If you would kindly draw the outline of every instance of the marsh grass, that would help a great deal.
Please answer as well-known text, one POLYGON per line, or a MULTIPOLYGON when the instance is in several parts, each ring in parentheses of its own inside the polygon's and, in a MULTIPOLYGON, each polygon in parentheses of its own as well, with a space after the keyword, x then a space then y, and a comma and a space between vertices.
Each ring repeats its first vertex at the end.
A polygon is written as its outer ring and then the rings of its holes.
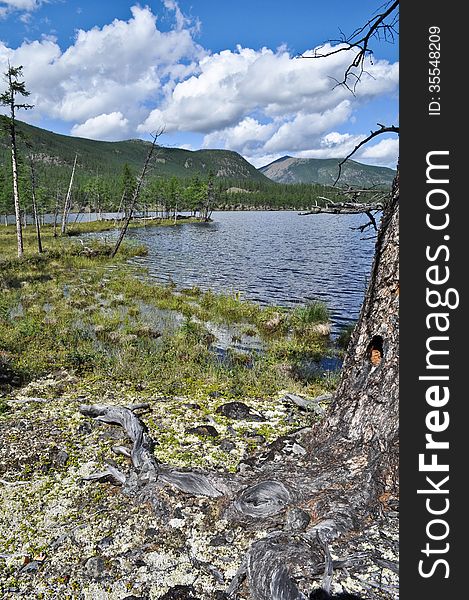
POLYGON ((73 371, 84 385, 108 390, 121 384, 149 393, 184 394, 218 391, 233 397, 272 396, 282 389, 305 391, 311 384, 290 375, 288 369, 280 369, 279 364, 294 363, 307 357, 315 360, 328 351, 329 339, 316 333, 310 326, 328 319, 326 307, 317 303, 290 311, 280 307, 263 307, 242 299, 238 294, 218 294, 195 287, 178 291, 174 284, 160 285, 150 280, 145 270, 126 264, 127 258, 146 252, 145 247, 126 243, 114 259, 109 259, 109 246, 99 242, 81 242, 72 238, 54 238, 50 226, 43 229, 45 253, 35 254, 33 227, 25 230, 25 258, 15 259, 15 240, 13 227, 0 228, 0 247, 2 254, 0 269, 0 350, 8 354, 12 370, 26 383, 62 368, 73 371), (214 335, 205 327, 208 322, 229 326, 234 324, 252 336, 259 336, 264 342, 263 353, 242 353, 231 347, 222 361, 213 349, 214 335), (160 311, 178 316, 173 329, 160 329, 150 318, 160 311), (280 325, 273 330, 268 324, 276 319, 280 325))
POLYGON ((314 301, 302 306, 296 307, 291 313, 289 317, 290 324, 297 329, 304 329, 309 326, 329 322, 329 315, 327 307, 324 303, 318 301, 314 301))
MULTIPOLYGON (((115 231, 122 225, 122 220, 106 219, 107 220, 85 221, 69 224, 66 235, 71 237, 80 235, 85 233, 115 231)), ((129 228, 133 228, 152 227, 156 226, 161 227, 167 227, 178 226, 184 223, 195 223, 200 222, 200 219, 194 218, 180 220, 157 218, 145 219, 134 218, 129 224, 129 228)))

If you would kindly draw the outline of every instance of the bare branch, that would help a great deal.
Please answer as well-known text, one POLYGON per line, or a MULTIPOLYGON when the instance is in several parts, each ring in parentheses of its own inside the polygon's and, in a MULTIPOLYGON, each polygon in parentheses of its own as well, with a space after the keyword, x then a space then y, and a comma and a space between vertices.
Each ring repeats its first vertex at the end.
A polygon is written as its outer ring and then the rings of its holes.
POLYGON ((117 253, 126 233, 138 200, 152 157, 157 146, 157 140, 164 132, 164 127, 152 135, 152 142, 140 174, 137 180, 137 182, 128 211, 128 215, 125 219, 114 247, 110 255, 112 259, 117 253))
POLYGON ((380 129, 371 132, 369 136, 360 141, 355 147, 345 158, 340 161, 338 166, 339 170, 338 175, 333 185, 334 187, 339 180, 341 176, 342 168, 343 164, 349 159, 364 145, 379 135, 386 133, 392 133, 399 134, 399 127, 393 126, 385 126, 378 123, 380 129))
POLYGON ((328 52, 320 53, 316 50, 313 56, 307 56, 301 55, 301 58, 323 58, 347 51, 356 50, 355 56, 345 71, 344 76, 342 81, 337 81, 337 85, 343 85, 353 93, 358 82, 365 71, 365 61, 367 56, 371 56, 373 52, 370 47, 370 41, 374 38, 388 42, 393 42, 398 33, 397 27, 400 15, 396 12, 399 5, 399 0, 395 0, 392 4, 388 4, 388 8, 367 21, 363 26, 355 30, 351 35, 346 37, 341 30, 341 39, 330 41, 341 45, 328 52), (353 76, 356 80, 352 87, 347 81, 353 76), (358 68, 358 73, 354 72, 358 68))
POLYGON ((314 214, 367 214, 372 212, 370 211, 379 211, 383 210, 384 206, 382 203, 376 202, 372 204, 358 203, 337 203, 332 205, 312 207, 308 212, 298 213, 303 216, 314 214))
POLYGON ((376 232, 378 229, 376 221, 371 211, 366 211, 366 215, 368 216, 369 220, 368 222, 364 224, 357 227, 353 227, 350 229, 359 231, 362 233, 369 227, 373 227, 376 232))

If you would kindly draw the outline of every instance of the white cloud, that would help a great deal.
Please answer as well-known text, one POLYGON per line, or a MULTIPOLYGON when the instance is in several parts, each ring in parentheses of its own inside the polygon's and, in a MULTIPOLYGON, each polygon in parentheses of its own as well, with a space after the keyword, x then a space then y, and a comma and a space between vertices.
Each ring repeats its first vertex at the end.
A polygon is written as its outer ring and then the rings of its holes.
POLYGON ((90 120, 103 114, 122 113, 129 122, 129 128, 135 133, 137 124, 148 114, 147 102, 155 103, 166 90, 171 90, 182 79, 196 72, 198 61, 206 52, 194 41, 191 28, 187 26, 187 20, 181 21, 171 30, 163 32, 158 29, 155 16, 148 7, 132 6, 132 17, 127 21, 117 19, 101 28, 95 27, 87 31, 77 30, 75 42, 63 52, 56 41, 51 39, 23 43, 19 48, 13 50, 0 43, 0 67, 5 71, 8 58, 13 65, 24 64, 24 78, 31 93, 30 100, 40 115, 73 123, 73 131, 90 120))
POLYGON ((334 87, 333 78, 339 79, 351 59, 347 53, 340 53, 323 60, 293 58, 282 49, 277 52, 264 48, 259 51, 238 47, 236 52, 226 50, 203 58, 200 62, 200 73, 178 83, 163 105, 158 107, 140 127, 141 131, 154 128, 154 120, 165 121, 168 131, 188 130, 207 133, 234 126, 255 110, 261 110, 266 118, 293 116, 298 113, 305 115, 323 114, 336 108, 345 100, 356 106, 372 98, 395 92, 398 86, 398 66, 380 60, 368 66, 354 97, 342 86, 334 87))
POLYGON ((263 144, 268 141, 275 130, 274 123, 262 124, 252 117, 247 117, 234 127, 217 132, 214 132, 205 136, 203 144, 205 148, 213 148, 218 147, 243 149, 244 153, 250 148, 254 148, 259 144, 263 144))
POLYGON ((352 109, 350 100, 344 100, 337 105, 320 113, 315 112, 307 113, 301 112, 290 121, 283 123, 265 145, 266 151, 282 151, 288 148, 295 150, 305 150, 311 147, 311 142, 319 136, 334 127, 345 122, 351 114, 352 109))
POLYGON ((163 0, 164 7, 175 13, 176 26, 178 31, 180 31, 187 27, 191 27, 191 20, 185 17, 179 7, 178 3, 174 0, 163 0))
MULTIPOLYGON (((159 30, 157 17, 149 7, 133 6, 129 20, 115 20, 105 26, 77 31, 74 42, 63 51, 53 37, 24 43, 14 50, 0 43, 0 67, 4 73, 8 59, 12 65, 24 64, 24 78, 31 95, 29 101, 35 105, 35 120, 45 117, 69 123, 73 135, 105 139, 120 139, 159 130, 163 127, 167 133, 186 132, 203 134, 203 146, 237 150, 257 166, 286 154, 321 157, 344 157, 364 136, 347 133, 347 126, 355 121, 361 110, 373 100, 398 94, 398 65, 380 59, 368 64, 354 96, 342 86, 334 86, 334 79, 340 80, 351 59, 350 53, 336 53, 326 59, 293 58, 285 48, 256 50, 239 46, 234 50, 225 50, 212 54, 195 41, 198 23, 190 20, 182 13, 176 0, 162 0, 161 8, 170 11, 174 25, 167 31, 159 30)), ((364 160, 384 162, 396 161, 397 143, 383 140, 359 154, 364 160)), ((32 11, 40 5, 41 0, 0 1, 0 6, 32 11)))
POLYGON ((129 132, 129 120, 125 118, 121 112, 114 112, 109 114, 103 114, 89 119, 84 123, 80 125, 75 125, 72 129, 72 135, 91 139, 112 141, 125 139, 129 132))
POLYGON ((44 0, 0 0, 0 17, 3 17, 12 12, 17 11, 21 11, 30 12, 38 9, 44 2, 44 0))
MULTIPOLYGON (((337 132, 332 132, 321 138, 317 147, 307 150, 295 153, 295 156, 302 158, 343 158, 351 153, 359 143, 367 137, 367 133, 351 135, 352 134, 341 134, 337 132)), ((377 143, 365 145, 361 148, 352 156, 352 160, 371 164, 396 168, 399 151, 399 142, 397 138, 386 138, 377 143)))
POLYGON ((226 50, 203 58, 199 63, 200 72, 178 83, 167 93, 165 101, 152 111, 139 127, 139 131, 146 132, 164 123, 167 131, 188 131, 205 133, 203 147, 221 147, 238 151, 258 166, 261 157, 279 157, 285 154, 308 152, 318 156, 344 156, 344 151, 352 151, 358 137, 345 134, 328 135, 338 127, 355 120, 355 113, 372 99, 398 93, 398 65, 378 60, 373 64, 368 64, 354 96, 344 86, 334 86, 334 79, 340 79, 350 61, 350 54, 339 53, 323 60, 293 58, 283 47, 275 52, 266 48, 257 51, 239 46, 236 51, 226 50))

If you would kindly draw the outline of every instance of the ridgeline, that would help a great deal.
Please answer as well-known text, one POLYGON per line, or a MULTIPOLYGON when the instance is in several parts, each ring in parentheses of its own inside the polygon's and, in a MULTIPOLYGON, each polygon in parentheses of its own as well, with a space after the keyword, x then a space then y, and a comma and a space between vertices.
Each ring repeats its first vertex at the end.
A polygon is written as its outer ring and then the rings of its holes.
MULTIPOLYGON (((163 206, 169 210, 193 210, 203 199, 209 178, 213 178, 212 208, 244 210, 266 209, 281 210, 285 209, 304 210, 316 204, 322 205, 324 196, 334 201, 340 199, 337 189, 330 188, 338 173, 336 159, 323 160, 284 158, 258 170, 235 151, 209 149, 193 151, 177 148, 159 147, 146 183, 141 208, 152 209, 163 206)), ((53 212, 63 201, 67 188, 74 159, 77 154, 77 168, 72 196, 73 210, 113 211, 119 209, 124 188, 129 186, 129 178, 135 178, 144 162, 150 143, 139 139, 115 142, 98 141, 58 134, 18 121, 18 128, 22 160, 20 164, 22 204, 26 212, 30 213, 31 195, 28 156, 33 158, 37 175, 37 198, 42 212, 53 212)), ((394 174, 392 170, 349 161, 343 170, 342 186, 352 185, 363 188, 374 187, 389 189, 394 174)), ((11 186, 9 143, 4 136, 0 141, 0 213, 5 215, 13 213, 11 186)))

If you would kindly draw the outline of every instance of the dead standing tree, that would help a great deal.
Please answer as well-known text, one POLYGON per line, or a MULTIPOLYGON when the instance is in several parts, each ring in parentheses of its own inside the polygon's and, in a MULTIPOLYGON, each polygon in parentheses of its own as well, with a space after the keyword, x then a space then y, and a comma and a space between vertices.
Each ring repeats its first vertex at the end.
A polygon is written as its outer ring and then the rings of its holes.
POLYGON ((65 198, 63 210, 61 230, 61 234, 65 236, 69 214, 71 207, 71 196, 74 178, 77 162, 78 155, 76 153, 75 156, 68 189, 67 194, 65 198))
POLYGON ((34 162, 34 158, 32 154, 30 154, 29 157, 30 174, 31 184, 31 192, 32 202, 33 216, 35 225, 38 251, 39 254, 43 252, 42 242, 41 235, 41 229, 38 210, 37 202, 36 187, 36 174, 34 162))
POLYGON ((226 592, 226 598, 236 598, 241 584, 251 600, 306 600, 314 582, 322 577, 322 587, 328 591, 333 569, 328 545, 334 540, 360 529, 375 516, 389 499, 397 496, 398 435, 399 281, 399 179, 397 175, 390 200, 385 204, 376 243, 371 275, 359 318, 350 342, 337 392, 326 416, 312 427, 289 437, 303 449, 298 455, 287 454, 285 439, 276 442, 262 454, 253 457, 235 474, 177 470, 158 463, 152 454, 154 442, 136 414, 130 408, 102 406, 81 406, 81 413, 101 421, 118 424, 124 428, 132 442, 132 450, 120 449, 131 461, 130 473, 123 473, 114 467, 96 475, 96 479, 106 479, 122 485, 124 492, 141 502, 150 502, 157 512, 169 519, 173 510, 160 492, 167 486, 180 491, 178 501, 183 503, 185 495, 205 495, 218 505, 217 514, 231 525, 241 526, 254 532, 259 529, 270 531, 264 537, 253 542, 226 592))
POLYGON ((162 135, 163 131, 159 131, 152 136, 152 142, 147 154, 142 170, 139 176, 129 205, 127 214, 120 231, 116 242, 110 256, 114 257, 117 253, 124 238, 136 207, 142 186, 145 180, 146 175, 157 144, 157 139, 162 135))

